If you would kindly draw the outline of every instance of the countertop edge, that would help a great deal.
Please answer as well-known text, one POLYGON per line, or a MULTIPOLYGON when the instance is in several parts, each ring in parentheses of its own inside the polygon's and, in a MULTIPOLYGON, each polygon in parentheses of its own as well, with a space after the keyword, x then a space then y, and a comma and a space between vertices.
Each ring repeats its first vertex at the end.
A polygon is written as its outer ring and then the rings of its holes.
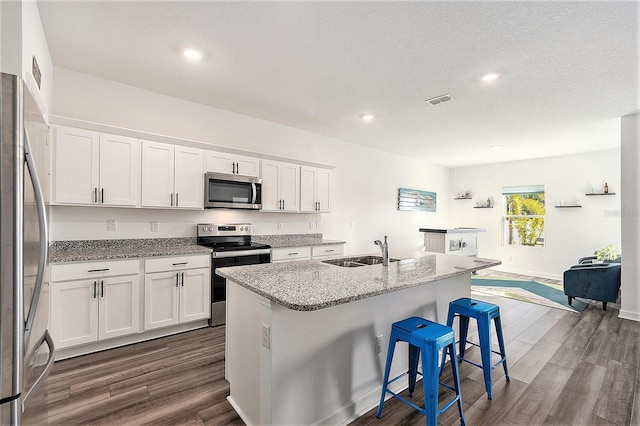
MULTIPOLYGON (((405 289, 410 288, 453 277, 500 265, 503 262, 496 260, 483 259, 482 264, 471 268, 464 268, 460 267, 460 271, 444 274, 406 283, 405 285, 395 287, 384 290, 374 291, 363 293, 342 299, 332 300, 325 303, 303 304, 294 304, 283 300, 273 295, 256 288, 251 284, 231 276, 224 271, 225 268, 218 269, 216 273, 225 278, 230 280, 247 289, 269 300, 289 309, 297 311, 314 311, 360 300, 405 289)), ((312 261, 314 262, 321 263, 320 261, 312 261)))
POLYGON ((210 255, 212 250, 202 246, 185 246, 169 247, 154 251, 145 251, 145 249, 135 250, 107 249, 98 254, 89 254, 85 251, 74 251, 49 252, 48 261, 49 264, 56 264, 113 260, 140 259, 158 257, 162 257, 192 255, 210 255))

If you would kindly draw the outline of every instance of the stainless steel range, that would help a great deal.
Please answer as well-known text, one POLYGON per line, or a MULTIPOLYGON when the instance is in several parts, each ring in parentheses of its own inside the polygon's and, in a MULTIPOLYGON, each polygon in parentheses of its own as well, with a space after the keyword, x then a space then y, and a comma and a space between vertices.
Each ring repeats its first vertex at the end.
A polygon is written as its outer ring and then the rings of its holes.
POLYGON ((197 244, 208 247, 212 249, 211 288, 212 307, 210 325, 215 326, 225 324, 226 314, 226 279, 216 274, 216 268, 266 263, 271 263, 271 251, 269 245, 251 242, 252 227, 250 223, 239 223, 237 224, 197 224, 197 244))

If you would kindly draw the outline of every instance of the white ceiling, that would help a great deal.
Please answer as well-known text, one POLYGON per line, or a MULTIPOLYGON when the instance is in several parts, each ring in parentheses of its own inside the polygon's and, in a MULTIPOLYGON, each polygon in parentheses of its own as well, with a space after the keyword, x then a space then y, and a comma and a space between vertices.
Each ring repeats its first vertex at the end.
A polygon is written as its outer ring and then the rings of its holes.
POLYGON ((619 144, 619 117, 639 111, 639 3, 614 1, 560 2, 541 1, 303 2, 120 1, 38 1, 39 9, 54 64, 127 84, 345 140, 427 160, 451 167, 617 148, 619 144), (198 47, 205 55, 198 65, 186 62, 180 52, 186 46, 198 47), (436 106, 427 105, 423 100, 444 94, 451 94, 455 100, 436 106), (491 84, 479 81, 483 72, 500 71, 501 77, 491 84), (359 117, 368 112, 376 115, 374 122, 364 123, 359 117), (490 145, 502 145, 501 150, 489 150, 490 145))

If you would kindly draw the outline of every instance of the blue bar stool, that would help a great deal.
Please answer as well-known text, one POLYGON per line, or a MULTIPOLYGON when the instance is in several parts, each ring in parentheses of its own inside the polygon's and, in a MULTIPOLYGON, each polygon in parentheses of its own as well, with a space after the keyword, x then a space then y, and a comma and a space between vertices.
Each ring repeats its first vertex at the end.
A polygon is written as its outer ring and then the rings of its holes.
POLYGON ((386 364, 380 401, 376 416, 377 418, 381 417, 386 394, 388 393, 425 415, 427 425, 437 425, 437 417, 457 402, 461 423, 465 425, 461 395, 458 368, 457 363, 451 363, 452 367, 454 383, 453 387, 443 383, 439 382, 439 367, 438 363, 439 349, 449 353, 452 358, 456 357, 454 332, 453 328, 417 317, 411 317, 392 324, 386 364), (388 385, 408 374, 409 384, 409 396, 413 397, 418 373, 423 377, 423 384, 425 405, 424 409, 388 389, 388 385), (398 341, 408 342, 409 346, 409 364, 408 371, 390 380, 389 377, 395 346, 398 341), (438 411, 438 384, 455 392, 456 396, 438 411), (422 352, 422 373, 417 370, 421 350, 422 352))
MULTIPOLYGON (((477 367, 482 368, 488 399, 492 399, 492 392, 491 394, 492 382, 491 371, 502 363, 505 372, 506 382, 510 381, 507 364, 505 348, 500 317, 499 307, 496 305, 468 298, 461 298, 451 302, 450 301, 447 324, 451 328, 455 316, 459 317, 460 336, 458 361, 464 361, 477 367), (482 361, 482 365, 475 363, 464 358, 465 348, 467 343, 480 347, 482 361), (480 345, 472 342, 467 342, 467 335, 469 324, 469 318, 475 318, 477 322, 480 345), (493 351, 491 348, 491 320, 494 320, 499 346, 500 352, 493 351), (500 355, 500 359, 497 363, 492 364, 491 357, 493 353, 500 355)), ((440 373, 442 373, 446 357, 446 353, 443 352, 440 373)))

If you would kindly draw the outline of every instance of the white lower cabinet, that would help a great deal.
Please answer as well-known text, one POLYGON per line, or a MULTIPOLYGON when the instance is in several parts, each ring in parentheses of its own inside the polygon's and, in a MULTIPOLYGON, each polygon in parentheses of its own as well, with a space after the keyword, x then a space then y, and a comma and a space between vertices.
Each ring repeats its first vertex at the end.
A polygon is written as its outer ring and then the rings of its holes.
POLYGON ((145 261, 144 306, 144 329, 149 330, 204 319, 210 318, 211 299, 210 294, 211 287, 210 276, 210 255, 204 256, 178 257, 169 258, 151 259, 145 261))
POLYGON ((50 286, 51 330, 55 345, 59 349, 141 332, 139 260, 118 262, 54 265, 52 269, 52 282, 50 286), (110 276, 110 274, 133 272, 128 275, 110 276))

